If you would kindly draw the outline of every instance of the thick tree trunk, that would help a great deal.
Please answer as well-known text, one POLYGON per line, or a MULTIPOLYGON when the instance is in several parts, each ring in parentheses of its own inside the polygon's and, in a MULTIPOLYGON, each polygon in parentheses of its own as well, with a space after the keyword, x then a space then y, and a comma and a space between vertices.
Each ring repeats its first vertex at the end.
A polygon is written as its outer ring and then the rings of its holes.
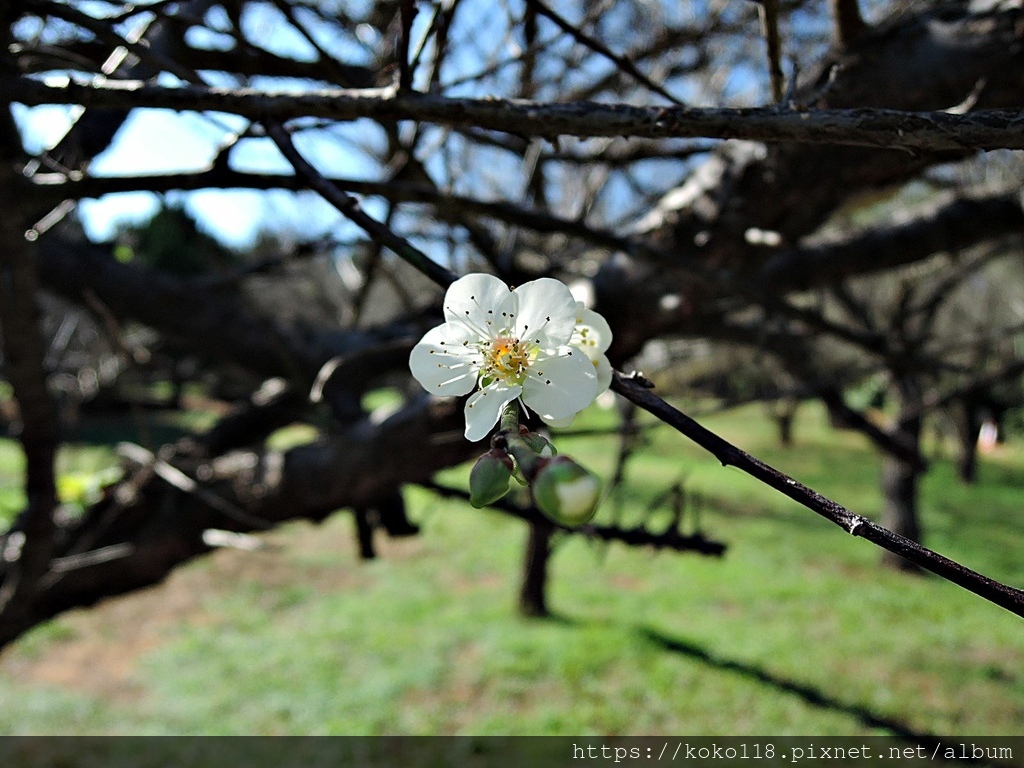
MULTIPOLYGON (((884 504, 881 525, 898 534, 918 542, 922 539, 918 519, 918 486, 919 472, 899 458, 888 455, 883 459, 882 484, 884 496, 884 504)), ((883 564, 902 570, 917 570, 915 566, 897 555, 887 551, 883 555, 883 564)))
POLYGON ((8 102, 0 101, 0 277, 0 334, 2 341, 4 375, 11 386, 18 405, 21 444, 25 459, 25 491, 27 505, 9 531, 0 538, 0 624, 26 622, 31 612, 30 606, 38 591, 40 578, 47 572, 54 546, 55 525, 54 515, 57 499, 54 470, 58 441, 57 410, 47 386, 45 363, 46 346, 41 331, 37 272, 34 250, 25 237, 28 216, 23 202, 17 194, 16 169, 19 141, 8 102))
POLYGON ((779 442, 781 447, 787 448, 793 446, 793 428, 799 404, 795 398, 786 398, 771 404, 768 410, 770 416, 777 426, 779 442))
MULTIPOLYGON (((883 459, 882 474, 883 506, 881 525, 920 544, 922 539, 918 513, 918 485, 922 467, 909 462, 906 457, 888 452, 883 459)), ((900 442, 915 449, 918 454, 922 423, 918 410, 920 402, 919 388, 912 382, 904 381, 897 384, 897 394, 901 417, 897 418, 896 434, 900 442), (902 414, 917 414, 907 418, 902 414)), ((900 570, 917 571, 917 567, 896 554, 886 551, 881 559, 884 565, 900 570)))
POLYGON ((546 590, 551 539, 555 527, 544 521, 534 521, 529 524, 529 535, 525 554, 523 578, 520 591, 519 608, 522 615, 530 617, 544 617, 549 615, 546 599, 546 590))
POLYGON ((969 400, 961 400, 952 405, 951 410, 957 446, 955 464, 958 477, 964 484, 972 484, 976 481, 977 470, 978 437, 981 424, 976 407, 969 400))

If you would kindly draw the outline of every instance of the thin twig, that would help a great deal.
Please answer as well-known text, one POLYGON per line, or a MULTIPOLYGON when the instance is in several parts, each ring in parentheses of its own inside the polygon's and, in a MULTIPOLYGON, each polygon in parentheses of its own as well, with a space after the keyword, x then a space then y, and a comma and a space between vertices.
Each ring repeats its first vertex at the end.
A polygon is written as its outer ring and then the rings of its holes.
POLYGON ((362 229, 375 241, 387 247, 426 276, 443 287, 447 287, 457 279, 456 275, 433 260, 406 240, 393 232, 385 225, 365 213, 356 198, 345 193, 316 170, 296 149, 286 128, 278 122, 268 120, 263 122, 267 133, 299 174, 307 179, 311 188, 317 192, 347 218, 362 229))
POLYGON ((759 13, 763 34, 766 41, 767 57, 773 103, 779 103, 783 100, 785 83, 781 62, 781 44, 779 30, 779 0, 759 0, 759 13))
POLYGON ((662 96, 674 104, 681 105, 681 101, 638 69, 633 62, 626 58, 613 52, 601 42, 588 35, 539 0, 526 0, 527 7, 546 17, 579 43, 610 60, 619 70, 624 72, 653 92, 662 96))
POLYGON ((888 530, 838 504, 738 448, 693 420, 650 391, 640 379, 615 372, 611 389, 648 411, 715 456, 725 466, 734 466, 846 530, 849 534, 863 538, 920 566, 1024 618, 1024 591, 1008 586, 974 571, 907 538, 888 530))

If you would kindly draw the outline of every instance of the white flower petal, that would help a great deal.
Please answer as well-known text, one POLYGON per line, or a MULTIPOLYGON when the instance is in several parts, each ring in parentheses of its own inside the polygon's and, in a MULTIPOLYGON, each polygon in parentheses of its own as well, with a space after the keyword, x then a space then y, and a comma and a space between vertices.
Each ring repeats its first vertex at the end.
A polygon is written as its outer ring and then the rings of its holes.
POLYGON ((409 363, 412 374, 429 393, 440 396, 456 396, 468 394, 475 386, 478 378, 480 353, 465 328, 451 324, 444 324, 429 330, 410 353, 409 363))
POLYGON ((577 320, 576 302, 567 286, 557 280, 550 278, 539 278, 516 288, 514 292, 518 299, 518 308, 515 320, 515 331, 520 338, 527 339, 543 348, 550 349, 567 344, 572 335, 577 320))
MULTIPOLYGON (((577 334, 584 335, 582 330, 586 329, 586 337, 594 342, 595 351, 602 353, 606 352, 612 342, 613 334, 605 318, 596 312, 585 307, 581 303, 577 303, 577 334)), ((594 360, 594 355, 587 354, 594 360)))
POLYGON ((607 357, 602 353, 597 360, 592 360, 597 376, 597 395, 601 395, 609 389, 612 379, 612 367, 607 357))
POLYGON ((541 417, 544 422, 549 426, 555 428, 565 428, 571 426, 577 414, 571 414, 573 415, 563 418, 541 417))
POLYGON ((588 358, 576 348, 563 348, 562 354, 537 358, 523 386, 523 400, 526 406, 538 413, 543 418, 561 419, 573 415, 589 405, 597 395, 597 374, 594 366, 588 358))
POLYGON ((454 282, 448 289, 445 296, 444 307, 445 318, 449 323, 468 326, 476 331, 478 338, 490 338, 495 309, 508 301, 511 291, 505 283, 495 276, 483 273, 475 273, 463 277, 454 282))
POLYGON ((467 402, 465 408, 466 426, 465 435, 466 439, 475 442, 485 438, 497 422, 504 406, 522 394, 522 387, 515 385, 510 386, 499 380, 493 382, 472 395, 467 402))

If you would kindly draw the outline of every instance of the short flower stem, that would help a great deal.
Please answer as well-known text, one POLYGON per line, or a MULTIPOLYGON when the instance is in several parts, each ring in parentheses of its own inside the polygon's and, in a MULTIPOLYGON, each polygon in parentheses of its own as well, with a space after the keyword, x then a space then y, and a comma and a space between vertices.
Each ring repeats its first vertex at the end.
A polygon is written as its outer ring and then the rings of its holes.
POLYGON ((499 422, 500 426, 498 436, 504 439, 508 452, 513 456, 522 475, 529 482, 533 480, 537 473, 547 461, 532 449, 523 438, 520 432, 519 415, 519 404, 514 400, 506 405, 499 422))

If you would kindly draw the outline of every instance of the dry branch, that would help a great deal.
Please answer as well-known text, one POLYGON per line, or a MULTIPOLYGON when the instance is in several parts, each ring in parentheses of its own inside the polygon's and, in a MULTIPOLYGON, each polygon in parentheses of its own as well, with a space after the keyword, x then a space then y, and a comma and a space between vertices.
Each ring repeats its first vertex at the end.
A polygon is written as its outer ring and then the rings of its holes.
POLYGON ((651 413, 715 456, 725 466, 734 466, 854 535, 863 538, 972 592, 1024 618, 1024 591, 1003 584, 970 569, 887 529, 827 498, 747 453, 702 426, 657 396, 639 380, 616 372, 611 386, 614 391, 651 413))
POLYGON ((287 120, 305 116, 345 121, 368 119, 383 122, 410 120, 454 127, 471 127, 550 139, 562 136, 593 137, 692 138, 739 139, 771 143, 786 142, 859 146, 915 151, 960 153, 996 149, 1024 149, 1024 112, 1017 110, 982 110, 967 114, 943 112, 915 112, 875 108, 839 109, 643 107, 592 102, 556 104, 510 99, 465 99, 384 89, 321 89, 298 94, 279 94, 248 88, 229 89, 188 86, 169 88, 136 81, 114 81, 46 83, 28 79, 0 77, 0 86, 13 100, 31 107, 46 104, 77 104, 90 108, 116 109, 157 108, 185 111, 209 110, 233 113, 253 119, 287 120))

